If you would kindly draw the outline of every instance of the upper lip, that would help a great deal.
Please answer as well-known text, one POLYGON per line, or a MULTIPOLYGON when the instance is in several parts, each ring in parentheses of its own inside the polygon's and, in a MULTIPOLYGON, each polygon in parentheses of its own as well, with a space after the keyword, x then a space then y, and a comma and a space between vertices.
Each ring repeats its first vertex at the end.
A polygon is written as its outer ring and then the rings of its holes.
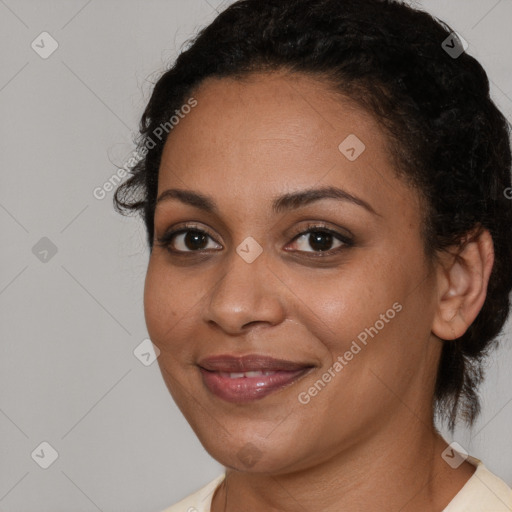
POLYGON ((255 354, 243 355, 245 356, 223 355, 213 356, 205 358, 199 361, 198 366, 210 371, 225 372, 227 373, 232 372, 264 371, 296 371, 314 366, 306 363, 301 363, 255 354))

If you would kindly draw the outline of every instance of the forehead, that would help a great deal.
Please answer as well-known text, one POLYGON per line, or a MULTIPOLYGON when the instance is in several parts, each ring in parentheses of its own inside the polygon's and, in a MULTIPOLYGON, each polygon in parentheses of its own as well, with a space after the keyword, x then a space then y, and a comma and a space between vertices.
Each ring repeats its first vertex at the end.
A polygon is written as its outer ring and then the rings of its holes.
MULTIPOLYGON (((319 148, 328 145, 332 148, 332 138, 327 135, 339 138, 347 130, 371 133, 374 138, 383 139, 384 135, 371 115, 362 109, 347 97, 336 91, 328 82, 302 74, 291 74, 282 72, 252 74, 240 79, 226 78, 209 78, 193 93, 199 103, 190 119, 196 121, 193 127, 197 134, 206 136, 209 140, 229 137, 233 142, 244 140, 254 142, 258 141, 294 144, 306 148, 310 147, 319 148)), ((182 123, 186 126, 192 123, 182 123)))
POLYGON ((320 185, 344 186, 350 192, 355 192, 371 201, 383 202, 382 188, 388 189, 384 196, 395 195, 403 185, 395 175, 387 137, 375 119, 351 100, 334 91, 327 83, 305 75, 291 75, 283 73, 261 74, 251 75, 241 80, 229 78, 211 78, 203 82, 191 95, 197 100, 197 106, 180 120, 168 137, 161 161, 158 194, 170 187, 194 189, 228 201, 235 191, 244 197, 243 207, 248 210, 253 202, 288 192, 320 185))

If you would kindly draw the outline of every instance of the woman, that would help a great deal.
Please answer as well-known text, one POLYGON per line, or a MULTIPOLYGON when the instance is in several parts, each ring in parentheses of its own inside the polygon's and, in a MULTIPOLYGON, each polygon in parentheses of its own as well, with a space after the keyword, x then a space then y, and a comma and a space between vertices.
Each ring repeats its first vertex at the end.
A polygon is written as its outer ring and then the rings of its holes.
POLYGON ((425 13, 399 3, 375 0, 245 0, 234 3, 205 28, 157 83, 142 119, 139 149, 145 154, 115 196, 118 210, 142 212, 151 250, 144 296, 147 331, 160 352, 158 362, 168 389, 208 453, 226 467, 226 473, 167 511, 447 511, 512 511, 512 489, 459 446, 448 445, 436 429, 434 419, 446 420, 452 430, 459 419, 471 426, 479 412, 477 389, 482 377, 481 361, 507 319, 512 282, 511 203, 505 192, 510 186, 511 153, 507 121, 490 99, 488 79, 480 64, 465 52, 463 43, 451 30, 425 13))

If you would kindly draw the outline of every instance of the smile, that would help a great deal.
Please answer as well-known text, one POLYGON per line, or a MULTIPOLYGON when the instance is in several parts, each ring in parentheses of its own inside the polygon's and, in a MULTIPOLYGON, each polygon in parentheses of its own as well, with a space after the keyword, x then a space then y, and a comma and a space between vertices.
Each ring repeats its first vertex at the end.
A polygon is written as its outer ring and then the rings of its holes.
POLYGON ((313 367, 309 364, 299 363, 271 358, 265 356, 249 355, 244 357, 230 356, 216 356, 201 361, 199 367, 205 387, 214 395, 226 401, 234 403, 246 403, 261 399, 274 392, 289 386, 311 371, 313 367))

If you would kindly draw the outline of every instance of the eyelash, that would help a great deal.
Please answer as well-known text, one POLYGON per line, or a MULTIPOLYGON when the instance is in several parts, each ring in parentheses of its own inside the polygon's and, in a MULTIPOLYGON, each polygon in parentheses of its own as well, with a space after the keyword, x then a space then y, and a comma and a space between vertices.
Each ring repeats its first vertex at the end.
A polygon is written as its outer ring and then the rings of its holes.
MULTIPOLYGON (((327 227, 322 224, 308 224, 306 230, 298 232, 292 239, 292 242, 304 235, 315 233, 329 234, 342 243, 340 247, 326 251, 291 251, 307 254, 307 257, 318 258, 332 256, 353 246, 355 242, 348 237, 327 227)), ((212 249, 192 250, 184 251, 171 248, 171 243, 174 237, 180 234, 191 232, 207 235, 210 238, 215 241, 212 235, 195 225, 184 225, 184 226, 166 233, 161 237, 157 239, 157 245, 164 248, 174 255, 181 255, 205 252, 212 249)), ((219 249, 213 249, 216 251, 219 249)))

